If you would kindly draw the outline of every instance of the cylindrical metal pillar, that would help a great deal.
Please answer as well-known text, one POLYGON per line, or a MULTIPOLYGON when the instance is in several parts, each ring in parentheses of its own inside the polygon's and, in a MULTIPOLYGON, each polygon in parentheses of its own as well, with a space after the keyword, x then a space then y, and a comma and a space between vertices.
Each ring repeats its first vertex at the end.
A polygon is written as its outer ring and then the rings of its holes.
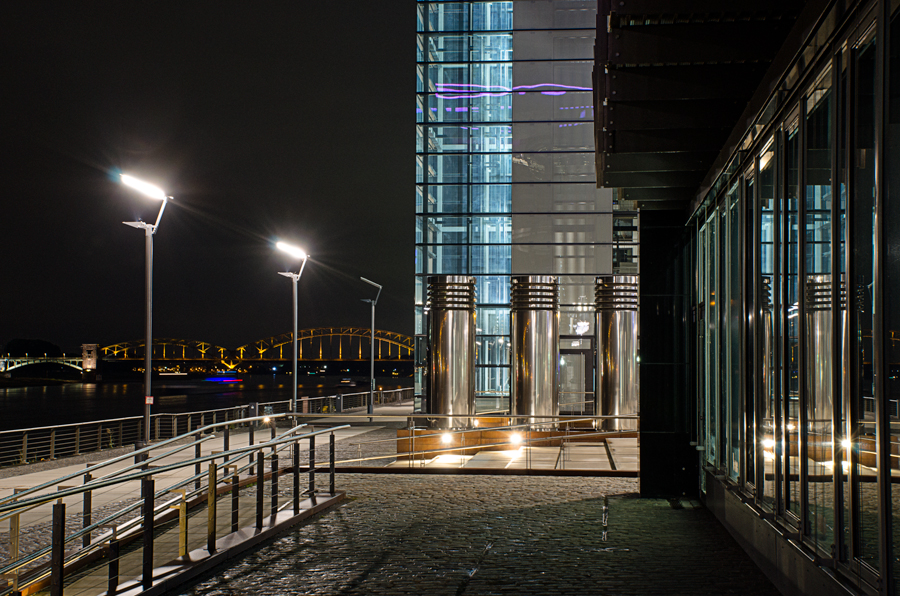
MULTIPOLYGON (((607 276, 595 278, 595 302, 597 345, 595 411, 602 416, 636 415, 639 409, 638 340, 638 276, 607 276)), ((637 422, 633 420, 610 419, 603 421, 602 428, 606 430, 632 430, 637 428, 637 422)))
POLYGON ((559 416, 559 316, 558 279, 552 276, 514 276, 511 280, 511 315, 510 356, 511 367, 510 400, 513 416, 530 416, 528 422, 554 425, 556 421, 540 416, 559 416))
MULTIPOLYGON (((428 413, 447 416, 466 416, 475 414, 475 336, 476 330, 475 317, 475 278, 467 276, 429 276, 428 281, 428 340, 429 344, 428 365, 428 413)), ((434 421, 433 426, 440 428, 463 428, 469 425, 469 418, 441 418, 434 421)))

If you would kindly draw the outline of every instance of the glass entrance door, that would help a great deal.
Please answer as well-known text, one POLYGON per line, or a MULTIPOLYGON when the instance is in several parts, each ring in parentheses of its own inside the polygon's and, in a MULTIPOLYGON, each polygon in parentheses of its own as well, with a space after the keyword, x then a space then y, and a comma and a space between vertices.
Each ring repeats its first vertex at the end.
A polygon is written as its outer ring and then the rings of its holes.
POLYGON ((593 338, 587 337, 560 338, 559 406, 561 415, 594 415, 594 375, 593 338))

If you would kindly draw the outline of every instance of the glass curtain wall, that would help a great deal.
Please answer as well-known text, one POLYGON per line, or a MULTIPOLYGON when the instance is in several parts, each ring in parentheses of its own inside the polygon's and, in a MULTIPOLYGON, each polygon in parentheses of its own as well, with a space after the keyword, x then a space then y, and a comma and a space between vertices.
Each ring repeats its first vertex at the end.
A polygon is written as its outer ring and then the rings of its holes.
POLYGON ((509 282, 511 274, 556 275, 560 277, 561 307, 560 330, 561 335, 592 335, 593 277, 612 272, 612 193, 596 188, 593 151, 592 67, 597 4, 588 0, 532 0, 527 1, 463 2, 418 1, 417 63, 417 137, 416 334, 423 335, 426 277, 435 274, 468 274, 476 277, 477 305, 477 392, 481 395, 504 395, 509 393, 509 282))
POLYGON ((705 463, 716 469, 701 485, 714 479, 731 484, 832 568, 868 590, 900 594, 900 472, 900 251, 900 202, 890 190, 900 188, 900 110, 887 109, 900 100, 900 43, 889 44, 891 55, 879 57, 878 30, 900 38, 900 19, 878 29, 874 3, 853 5, 842 36, 805 54, 807 61, 784 80, 772 118, 753 128, 694 218, 696 271, 698 425, 705 463))
POLYGON ((900 594, 900 377, 900 198, 900 109, 900 69, 900 21, 894 16, 898 2, 833 4, 812 44, 786 75, 762 118, 749 132, 692 221, 696 285, 698 428, 706 470, 699 484, 704 491, 710 481, 729 484, 830 568, 861 587, 861 593, 900 594))

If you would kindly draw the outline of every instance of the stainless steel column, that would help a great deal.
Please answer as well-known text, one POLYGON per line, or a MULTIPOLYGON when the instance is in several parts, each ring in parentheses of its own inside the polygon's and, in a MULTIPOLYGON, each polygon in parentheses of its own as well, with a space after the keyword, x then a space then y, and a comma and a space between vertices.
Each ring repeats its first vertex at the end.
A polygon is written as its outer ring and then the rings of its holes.
MULTIPOLYGON (((475 364, 476 360, 475 345, 475 278, 467 276, 447 276, 428 276, 428 381, 428 413, 449 416, 461 415, 466 416, 475 414, 475 364)), ((469 418, 440 418, 431 425, 436 428, 463 428, 469 425, 469 418)))
POLYGON ((766 421, 771 421, 774 425, 774 399, 775 393, 774 368, 774 337, 772 291, 772 278, 764 275, 761 279, 761 302, 762 364, 762 375, 761 384, 764 395, 765 407, 764 417, 766 421))
POLYGON ((557 278, 552 276, 513 276, 511 280, 511 391, 510 400, 513 416, 539 416, 528 421, 540 423, 546 421, 548 426, 554 425, 555 421, 540 416, 559 416, 559 307, 557 278))
MULTIPOLYGON (((600 415, 637 415, 639 410, 638 339, 638 276, 609 276, 595 278, 595 300, 597 347, 595 410, 600 415)), ((603 421, 602 428, 606 430, 637 430, 637 420, 610 419, 603 421)))
MULTIPOLYGON (((823 432, 830 432, 833 394, 832 377, 832 366, 841 366, 842 354, 833 354, 833 316, 831 300, 832 278, 830 274, 808 275, 806 284, 807 352, 807 373, 808 401, 814 414, 811 424, 823 432)), ((846 287, 843 279, 841 279, 839 303, 842 311, 840 329, 842 340, 840 345, 844 346, 843 340, 846 336, 847 318, 845 314, 846 298, 846 287)))

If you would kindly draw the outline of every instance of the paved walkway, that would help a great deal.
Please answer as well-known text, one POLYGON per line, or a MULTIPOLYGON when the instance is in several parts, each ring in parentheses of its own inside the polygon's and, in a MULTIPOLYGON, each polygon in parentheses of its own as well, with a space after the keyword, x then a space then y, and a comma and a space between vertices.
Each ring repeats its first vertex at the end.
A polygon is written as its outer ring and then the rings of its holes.
POLYGON ((297 529, 181 593, 196 596, 312 594, 492 594, 705 595, 742 594, 765 596, 778 593, 710 513, 696 502, 636 499, 637 480, 618 478, 339 475, 337 489, 347 491, 350 501, 297 529))

